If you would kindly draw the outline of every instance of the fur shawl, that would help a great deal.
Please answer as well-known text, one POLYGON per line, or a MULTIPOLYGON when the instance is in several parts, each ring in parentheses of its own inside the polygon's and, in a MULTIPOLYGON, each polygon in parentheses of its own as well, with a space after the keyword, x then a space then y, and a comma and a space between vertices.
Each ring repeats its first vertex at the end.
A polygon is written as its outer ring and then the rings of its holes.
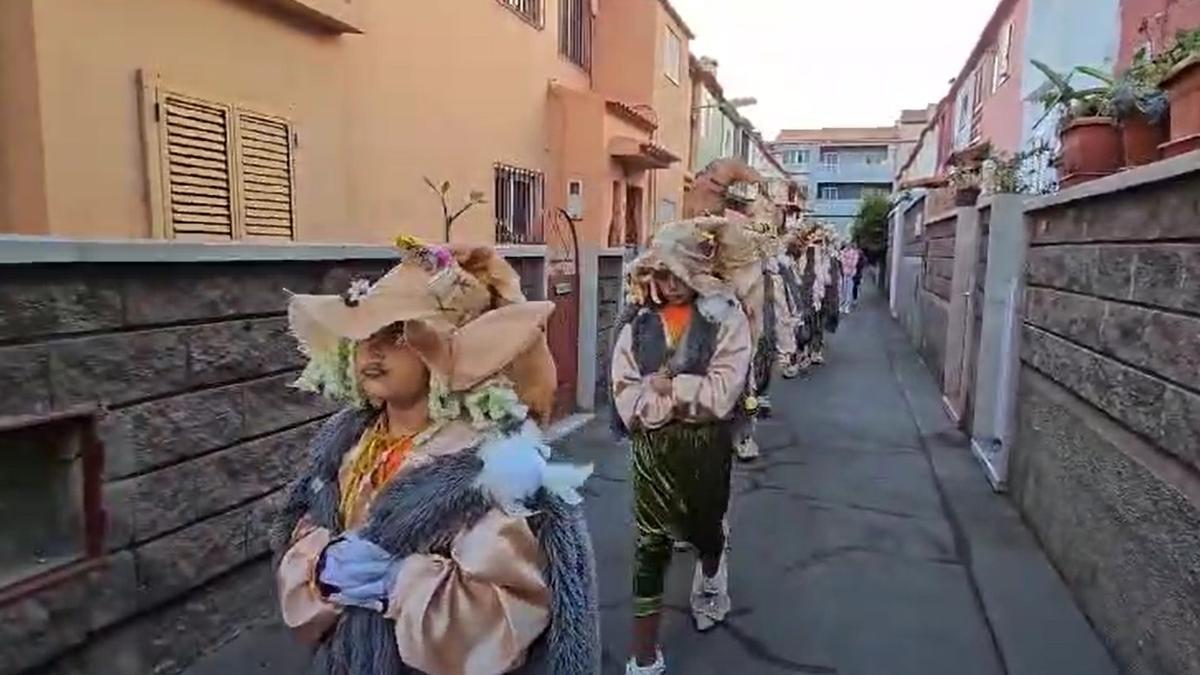
MULTIPOLYGON (((600 668, 599 616, 593 550, 581 510, 541 489, 530 505, 536 513, 528 519, 547 559, 546 577, 551 593, 551 625, 531 649, 525 666, 516 672, 525 675, 594 675, 600 668)), ((477 482, 484 463, 474 448, 443 456, 401 475, 377 497, 363 535, 398 557, 446 549, 458 532, 480 520, 495 505, 477 482)), ((374 412, 348 409, 333 416, 316 435, 310 446, 310 467, 294 484, 272 532, 272 544, 277 556, 281 556, 299 519, 306 514, 318 525, 340 533, 338 472, 344 455, 354 446, 374 416, 374 412)), ((419 675, 419 671, 402 664, 394 640, 391 622, 378 613, 350 606, 316 652, 311 671, 315 675, 419 675)))

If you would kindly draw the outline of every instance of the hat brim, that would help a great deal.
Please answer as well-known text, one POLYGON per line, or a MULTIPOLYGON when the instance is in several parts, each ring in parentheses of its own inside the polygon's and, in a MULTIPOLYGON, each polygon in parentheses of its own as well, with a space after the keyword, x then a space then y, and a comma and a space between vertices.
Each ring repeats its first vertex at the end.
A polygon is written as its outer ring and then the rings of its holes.
POLYGON ((387 326, 398 322, 430 319, 439 315, 440 311, 435 298, 428 290, 429 274, 418 266, 400 265, 391 270, 375 284, 367 295, 352 306, 340 295, 319 295, 297 294, 290 296, 288 313, 291 330, 300 343, 303 351, 310 354, 334 348, 342 338, 354 341, 365 340, 387 326))

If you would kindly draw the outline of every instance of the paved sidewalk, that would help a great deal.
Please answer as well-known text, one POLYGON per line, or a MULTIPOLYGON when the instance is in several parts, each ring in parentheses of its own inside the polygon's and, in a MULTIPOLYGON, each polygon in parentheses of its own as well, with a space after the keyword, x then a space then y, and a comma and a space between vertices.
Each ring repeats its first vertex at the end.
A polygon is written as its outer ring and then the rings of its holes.
MULTIPOLYGON (((992 494, 960 435, 944 415, 936 386, 876 296, 846 320, 829 347, 827 365, 803 379, 775 384, 776 417, 760 426, 764 459, 737 469, 732 518, 731 588, 735 607, 728 624, 704 636, 693 631, 685 608, 692 563, 690 555, 677 555, 668 589, 669 612, 663 636, 670 672, 689 675, 803 673, 849 675, 1116 675, 1117 669, 1005 498, 992 494)), ((600 567, 606 674, 620 674, 628 651, 632 530, 626 448, 614 443, 603 420, 590 424, 561 444, 572 457, 596 462, 597 473, 589 484, 587 508, 600 567)), ((190 672, 194 675, 293 672, 294 654, 277 628, 247 635, 190 672)))

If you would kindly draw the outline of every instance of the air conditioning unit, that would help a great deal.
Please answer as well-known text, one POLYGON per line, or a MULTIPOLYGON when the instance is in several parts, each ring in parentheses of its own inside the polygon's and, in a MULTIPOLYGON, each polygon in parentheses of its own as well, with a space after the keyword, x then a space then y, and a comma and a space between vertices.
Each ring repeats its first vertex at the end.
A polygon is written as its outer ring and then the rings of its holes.
POLYGON ((577 220, 582 219, 584 210, 583 183, 581 180, 570 180, 568 184, 566 204, 566 212, 572 219, 577 220))

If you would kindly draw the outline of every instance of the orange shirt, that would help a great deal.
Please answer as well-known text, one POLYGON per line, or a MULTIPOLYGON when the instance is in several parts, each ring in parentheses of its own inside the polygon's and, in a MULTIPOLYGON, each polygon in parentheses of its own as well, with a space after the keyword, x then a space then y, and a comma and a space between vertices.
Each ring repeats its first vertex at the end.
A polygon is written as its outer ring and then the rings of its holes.
POLYGON ((659 314, 664 326, 668 346, 672 348, 678 345, 689 327, 692 316, 692 307, 688 304, 682 305, 666 305, 660 308, 659 314))

